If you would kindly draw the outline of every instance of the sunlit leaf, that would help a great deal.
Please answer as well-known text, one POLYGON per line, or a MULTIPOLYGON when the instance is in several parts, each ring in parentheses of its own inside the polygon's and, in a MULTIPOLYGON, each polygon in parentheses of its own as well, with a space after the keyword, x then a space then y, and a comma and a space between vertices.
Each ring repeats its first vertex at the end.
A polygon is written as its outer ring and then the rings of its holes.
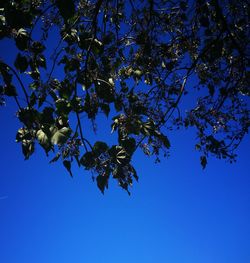
POLYGON ((51 143, 57 145, 61 145, 63 144, 68 140, 71 133, 71 129, 66 127, 64 127, 54 133, 51 139, 51 143))

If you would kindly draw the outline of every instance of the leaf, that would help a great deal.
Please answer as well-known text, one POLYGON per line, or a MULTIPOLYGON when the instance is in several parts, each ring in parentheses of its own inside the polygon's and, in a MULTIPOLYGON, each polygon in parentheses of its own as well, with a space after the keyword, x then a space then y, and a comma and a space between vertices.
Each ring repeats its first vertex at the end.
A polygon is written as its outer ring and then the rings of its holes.
POLYGON ((1 74, 4 81, 6 85, 11 85, 12 78, 12 74, 9 73, 9 69, 7 65, 6 64, 2 64, 0 60, 0 74, 1 74))
POLYGON ((201 156, 200 158, 200 162, 202 166, 203 169, 205 169, 207 164, 207 160, 206 156, 201 156))
POLYGON ((42 112, 41 112, 39 117, 40 123, 44 125, 48 125, 49 123, 49 125, 54 124, 55 121, 53 117, 54 109, 51 107, 45 107, 42 112))
POLYGON ((137 69, 133 71, 134 76, 138 78, 140 78, 143 74, 143 72, 141 70, 137 69))
POLYGON ((98 55, 99 54, 103 52, 103 46, 102 42, 97 39, 94 39, 94 41, 92 47, 92 52, 98 55))
POLYGON ((82 98, 78 97, 75 96, 70 102, 70 104, 72 108, 73 111, 80 113, 83 111, 82 100, 82 98))
POLYGON ((127 153, 124 148, 120 146, 116 146, 116 152, 117 150, 116 156, 116 160, 118 164, 122 164, 124 165, 128 163, 129 161, 129 159, 127 153))
POLYGON ((102 193, 103 195, 104 193, 105 188, 108 188, 108 177, 105 172, 103 175, 99 175, 96 177, 97 185, 100 190, 102 193))
POLYGON ((61 155, 62 154, 58 152, 55 157, 51 160, 50 160, 49 164, 50 163, 56 162, 60 157, 61 155))
POLYGON ((130 171, 137 182, 138 182, 139 178, 135 169, 131 164, 129 168, 130 168, 130 171))
POLYGON ((33 82, 28 86, 33 90, 37 90, 40 86, 40 82, 39 81, 35 81, 33 82))
POLYGON ((41 53, 45 50, 45 46, 40 42, 38 41, 34 41, 31 46, 31 50, 37 55, 40 53, 41 53))
POLYGON ((20 28, 17 33, 17 36, 19 37, 23 36, 21 37, 27 37, 28 35, 27 31, 25 29, 21 28, 20 28))
POLYGON ((93 152, 98 156, 103 153, 107 151, 109 148, 107 144, 101 141, 97 141, 94 145, 93 148, 93 152))
POLYGON ((25 2, 26 2, 27 5, 27 1, 21 1, 15 2, 1 1, 1 7, 4 7, 4 11, 6 20, 6 24, 11 27, 18 28, 23 27, 23 28, 32 26, 31 25, 32 17, 32 12, 27 11, 29 10, 33 10, 33 7, 32 9, 28 8, 22 8, 22 5, 25 5, 25 2))
POLYGON ((66 21, 70 18, 74 16, 75 10, 74 1, 72 0, 56 0, 55 3, 57 7, 58 8, 61 15, 66 21))
POLYGON ((170 142, 167 136, 162 134, 158 137, 162 142, 163 144, 167 149, 169 149, 171 145, 170 146, 170 142))
POLYGON ((69 113, 71 109, 71 105, 70 104, 67 100, 63 99, 58 99, 58 101, 57 99, 55 103, 56 107, 56 113, 59 115, 63 116, 67 116, 69 113))
POLYGON ((47 68, 46 63, 46 59, 43 55, 39 55, 37 58, 37 62, 36 60, 38 66, 39 66, 45 69, 47 68))
POLYGON ((4 88, 4 93, 6 96, 13 97, 17 96, 17 94, 15 86, 14 87, 11 83, 10 85, 6 85, 4 88))
POLYGON ((18 117, 21 122, 28 128, 32 128, 34 124, 38 119, 39 114, 37 110, 33 108, 25 107, 27 108, 21 108, 18 112, 18 117))
POLYGON ((43 130, 42 131, 41 129, 37 131, 36 135, 38 140, 40 144, 45 150, 47 152, 51 149, 51 145, 48 137, 43 130))
POLYGON ((21 55, 19 52, 17 56, 14 64, 17 69, 22 73, 26 71, 28 67, 28 62, 26 57, 21 55))
POLYGON ((26 30, 22 28, 21 27, 18 31, 17 36, 15 39, 16 45, 18 48, 18 49, 22 50, 22 51, 27 49, 28 47, 28 41, 29 39, 28 34, 26 30))
POLYGON ((31 140, 23 140, 22 143, 22 151, 25 157, 25 160, 29 159, 29 158, 34 152, 34 142, 31 140))
POLYGON ((108 117, 110 110, 109 104, 102 103, 101 105, 100 103, 100 107, 102 111, 103 111, 106 116, 107 117, 108 117))
POLYGON ((55 132, 51 139, 51 143, 57 145, 61 145, 65 143, 68 139, 71 133, 71 129, 66 127, 64 127, 59 130, 55 132))
POLYGON ((136 147, 136 142, 134 138, 127 138, 129 139, 121 140, 121 144, 128 153, 131 154, 135 151, 136 147))
POLYGON ((67 80, 65 80, 60 83, 60 88, 58 88, 59 96, 66 101, 71 98, 72 93, 74 90, 74 85, 67 80))
POLYGON ((143 124, 141 128, 141 133, 144 135, 148 136, 152 135, 155 131, 155 125, 153 121, 151 120, 149 121, 148 121, 144 123, 143 124))
POLYGON ((32 107, 36 104, 37 98, 34 92, 32 92, 32 94, 30 96, 30 106, 32 107))
POLYGON ((73 175, 71 171, 71 162, 67 160, 64 160, 63 163, 64 167, 66 168, 69 173, 72 178, 73 176, 73 175))
POLYGON ((114 87, 107 82, 108 81, 102 80, 101 79, 96 83, 95 88, 96 92, 99 98, 105 101, 106 102, 110 103, 114 101, 114 87))
POLYGON ((80 164, 85 167, 85 169, 89 170, 90 169, 94 167, 96 163, 95 161, 95 157, 93 153, 94 152, 87 152, 81 157, 80 162, 80 164))
POLYGON ((116 98, 114 102, 114 105, 117 112, 121 111, 123 107, 123 100, 122 96, 116 96, 116 98))
POLYGON ((16 136, 16 142, 21 142, 23 140, 31 140, 32 138, 32 137, 28 129, 24 128, 19 128, 21 129, 18 129, 16 136))
POLYGON ((201 25, 202 26, 207 28, 208 26, 209 28, 210 23, 209 19, 207 16, 206 17, 204 13, 199 19, 199 21, 201 25))

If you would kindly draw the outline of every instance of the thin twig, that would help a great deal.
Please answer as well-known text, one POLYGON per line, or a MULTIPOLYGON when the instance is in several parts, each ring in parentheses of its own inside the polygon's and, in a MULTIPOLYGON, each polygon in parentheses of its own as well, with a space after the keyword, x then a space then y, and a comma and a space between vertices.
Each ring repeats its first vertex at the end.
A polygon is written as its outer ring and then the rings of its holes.
POLYGON ((85 140, 83 136, 83 131, 82 130, 81 123, 80 119, 79 114, 80 113, 76 112, 77 119, 79 131, 80 131, 80 136, 84 147, 86 152, 88 151, 87 147, 85 143, 85 140))
POLYGON ((14 100, 15 100, 17 105, 18 105, 19 110, 23 109, 22 108, 17 98, 17 96, 14 96, 14 100))

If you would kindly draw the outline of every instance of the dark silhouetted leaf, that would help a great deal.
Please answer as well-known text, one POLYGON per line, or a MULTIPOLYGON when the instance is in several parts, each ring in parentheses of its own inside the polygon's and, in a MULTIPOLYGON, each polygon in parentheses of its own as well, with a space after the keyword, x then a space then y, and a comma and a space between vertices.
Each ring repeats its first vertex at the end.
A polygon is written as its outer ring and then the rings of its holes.
POLYGON ((10 84, 11 85, 6 85, 4 88, 4 94, 7 96, 14 97, 12 96, 17 96, 17 94, 15 86, 14 86, 10 84))
POLYGON ((63 163, 64 167, 66 168, 69 173, 72 178, 73 176, 73 175, 71 171, 71 162, 67 160, 64 160, 63 163))
POLYGON ((129 138, 127 139, 121 140, 121 145, 123 146, 127 153, 131 154, 131 156, 134 152, 136 148, 136 142, 134 138, 129 138))
POLYGON ((26 57, 21 55, 19 52, 18 54, 15 61, 15 67, 21 72, 27 71, 26 70, 28 66, 28 62, 26 57))
POLYGON ((94 144, 93 148, 93 152, 98 156, 103 153, 107 151, 109 149, 108 145, 104 142, 100 141, 98 141, 94 144))
POLYGON ((61 15, 64 19, 66 21, 72 17, 74 16, 75 10, 74 1, 72 0, 56 0, 56 2, 55 2, 58 8, 61 15))
POLYGON ((55 157, 51 160, 50 159, 50 163, 54 163, 54 162, 58 161, 61 155, 60 153, 57 153, 55 157))
POLYGON ((96 177, 97 185, 101 192, 104 194, 104 193, 105 188, 108 188, 108 176, 105 174, 101 175, 99 175, 96 177))
POLYGON ((96 165, 95 158, 94 154, 91 152, 86 152, 82 157, 80 160, 81 165, 85 167, 86 170, 87 168, 87 170, 92 168, 96 165))
POLYGON ((205 169, 207 164, 207 158, 205 156, 201 156, 200 158, 200 162, 202 166, 203 169, 205 169))
POLYGON ((168 149, 169 149, 171 145, 170 146, 170 142, 167 136, 162 134, 159 136, 158 137, 162 142, 164 146, 168 149))

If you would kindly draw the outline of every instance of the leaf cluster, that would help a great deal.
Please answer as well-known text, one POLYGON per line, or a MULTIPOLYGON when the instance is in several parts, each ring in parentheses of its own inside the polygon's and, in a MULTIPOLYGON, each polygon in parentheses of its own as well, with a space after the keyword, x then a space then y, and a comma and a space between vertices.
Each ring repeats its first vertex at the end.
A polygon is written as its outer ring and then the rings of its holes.
POLYGON ((168 156, 170 147, 169 133, 175 129, 193 127, 197 132, 196 150, 200 152, 200 161, 203 168, 207 166, 207 157, 211 155, 232 162, 236 157, 235 151, 247 133, 250 125, 249 110, 249 5, 247 0, 230 1, 210 0, 175 1, 165 0, 138 1, 70 0, 63 1, 57 0, 46 1, 42 0, 7 0, 0 4, 0 41, 11 39, 15 45, 15 60, 10 64, 0 59, 0 105, 4 105, 9 99, 14 99, 17 105, 17 116, 22 126, 17 132, 16 141, 20 143, 26 160, 35 152, 36 145, 40 145, 47 155, 54 153, 54 157, 51 162, 60 161, 72 177, 71 165, 74 161, 81 167, 92 172, 98 187, 103 192, 108 186, 110 177, 114 178, 122 188, 129 192, 134 180, 139 180, 132 162, 134 153, 140 148, 146 155, 155 156, 157 163, 162 156, 168 156), (106 117, 112 133, 117 140, 113 146, 107 141, 94 141, 86 137, 85 123, 92 122, 94 134, 98 125, 98 116, 103 113, 106 117))

